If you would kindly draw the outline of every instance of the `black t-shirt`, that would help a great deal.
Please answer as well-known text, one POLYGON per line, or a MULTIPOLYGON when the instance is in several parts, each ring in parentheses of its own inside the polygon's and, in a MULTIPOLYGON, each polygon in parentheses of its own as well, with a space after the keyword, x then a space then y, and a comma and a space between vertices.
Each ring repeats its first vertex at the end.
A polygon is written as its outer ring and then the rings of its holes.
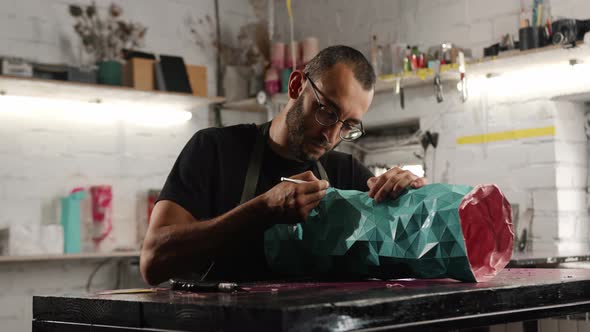
MULTIPOLYGON (((253 124, 216 128, 208 128, 197 132, 185 146, 175 163, 157 200, 171 200, 189 211, 197 220, 207 220, 223 214, 239 205, 251 154, 257 137, 261 130, 253 124)), ((262 280, 274 277, 266 263, 264 255, 263 231, 258 230, 249 233, 245 233, 240 242, 234 242, 237 249, 231 256, 216 259, 214 266, 206 279, 245 280, 262 280)), ((331 150, 319 159, 325 169, 332 187, 340 189, 354 189, 368 192, 367 181, 373 174, 363 165, 351 155, 331 150)), ((315 162, 299 162, 283 158, 277 154, 266 144, 264 150, 264 155, 255 196, 267 191, 280 182, 280 177, 287 177, 310 170, 320 179, 315 162)))

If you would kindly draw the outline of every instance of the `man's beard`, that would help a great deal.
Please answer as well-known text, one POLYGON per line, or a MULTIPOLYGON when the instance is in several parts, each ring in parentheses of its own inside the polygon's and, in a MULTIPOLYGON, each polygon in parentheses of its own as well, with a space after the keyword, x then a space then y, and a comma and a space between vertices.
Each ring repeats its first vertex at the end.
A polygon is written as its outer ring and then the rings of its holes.
MULTIPOLYGON (((292 108, 287 112, 286 121, 288 133, 288 142, 289 152, 297 159, 305 162, 310 161, 315 161, 319 158, 306 154, 303 149, 305 141, 305 123, 303 113, 303 96, 300 96, 295 102, 292 108)), ((322 141, 312 142, 325 148, 327 152, 330 147, 330 143, 323 140, 322 141)))

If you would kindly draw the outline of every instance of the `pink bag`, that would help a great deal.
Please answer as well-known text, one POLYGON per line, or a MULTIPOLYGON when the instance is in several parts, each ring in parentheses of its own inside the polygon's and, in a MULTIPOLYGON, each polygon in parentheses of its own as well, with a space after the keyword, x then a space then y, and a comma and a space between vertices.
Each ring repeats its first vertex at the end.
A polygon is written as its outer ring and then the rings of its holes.
POLYGON ((92 222, 92 227, 91 238, 94 243, 95 251, 110 251, 115 248, 111 245, 114 243, 113 234, 113 216, 112 203, 113 199, 112 188, 110 185, 90 186, 91 200, 92 222))

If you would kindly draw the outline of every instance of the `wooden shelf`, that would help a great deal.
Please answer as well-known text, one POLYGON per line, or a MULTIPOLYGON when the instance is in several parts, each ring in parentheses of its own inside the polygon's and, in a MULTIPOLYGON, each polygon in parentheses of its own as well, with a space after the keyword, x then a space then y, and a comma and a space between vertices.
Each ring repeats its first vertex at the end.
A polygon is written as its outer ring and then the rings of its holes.
POLYGON ((275 104, 281 104, 285 105, 289 101, 289 97, 287 93, 277 93, 279 94, 275 94, 272 98, 272 102, 275 104))
POLYGON ((155 106, 160 105, 170 107, 174 107, 188 111, 214 103, 224 102, 224 97, 200 97, 184 93, 157 91, 145 91, 127 87, 92 84, 31 78, 26 78, 7 76, 0 76, 0 94, 16 96, 23 96, 56 99, 62 99, 97 103, 102 102, 135 102, 148 103, 155 106))
POLYGON ((19 256, 0 256, 0 263, 14 263, 23 262, 46 261, 58 261, 81 260, 96 259, 119 258, 138 258, 140 254, 140 251, 120 251, 122 252, 100 253, 86 253, 72 254, 50 255, 41 255, 19 256))
MULTIPOLYGON (((550 45, 545 47, 523 51, 518 50, 514 50, 503 52, 496 56, 486 57, 474 60, 466 63, 466 72, 468 77, 478 74, 499 74, 521 68, 529 64, 534 63, 565 61, 577 56, 584 56, 588 52, 584 48, 584 43, 577 43, 577 47, 573 48, 565 48, 560 45, 550 45)), ((395 88, 396 80, 402 77, 402 87, 416 87, 429 85, 433 85, 434 73, 432 69, 424 68, 413 72, 407 72, 400 74, 387 74, 379 76, 375 88, 375 92, 387 92, 391 91, 395 88)), ((441 79, 443 83, 448 82, 458 82, 460 74, 458 70, 458 64, 441 65, 441 79)))
MULTIPOLYGON (((521 51, 517 49, 512 50, 499 53, 499 55, 486 57, 474 60, 468 63, 467 66, 472 65, 503 59, 517 58, 518 57, 550 51, 555 50, 561 50, 565 48, 561 45, 551 45, 540 48, 538 48, 521 51)), ((583 46, 583 42, 579 42, 575 45, 578 47, 583 46)))
MULTIPOLYGON (((223 103, 223 109, 228 110, 242 111, 249 112, 267 112, 265 105, 261 105, 257 102, 256 98, 250 98, 242 100, 227 102, 223 103)), ((278 93, 271 98, 271 102, 276 105, 281 104, 286 104, 289 99, 288 95, 285 93, 278 93)))
MULTIPOLYGON (((435 74, 433 70, 428 68, 422 68, 414 72, 406 72, 402 74, 390 74, 380 75, 377 80, 375 87, 375 93, 392 91, 395 88, 396 82, 399 77, 402 81, 402 85, 404 88, 428 85, 433 85, 433 82, 435 74)), ((450 64, 448 65, 442 65, 440 74, 441 80, 444 83, 451 81, 458 82, 459 80, 458 64, 450 64)))
POLYGON ((266 109, 264 105, 260 105, 255 98, 249 98, 247 99, 223 103, 223 109, 228 110, 242 111, 249 112, 266 112, 266 109))

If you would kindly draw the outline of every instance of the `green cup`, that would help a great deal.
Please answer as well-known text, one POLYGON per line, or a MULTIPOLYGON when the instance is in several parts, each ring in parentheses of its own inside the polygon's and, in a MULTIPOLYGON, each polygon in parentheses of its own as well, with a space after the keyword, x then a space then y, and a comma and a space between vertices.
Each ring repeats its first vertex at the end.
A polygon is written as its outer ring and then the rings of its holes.
POLYGON ((98 83, 108 85, 122 86, 122 64, 117 61, 109 60, 111 61, 102 61, 97 63, 98 69, 97 73, 97 77, 98 83))
POLYGON ((290 68, 285 68, 280 71, 280 79, 281 85, 280 92, 283 93, 287 93, 288 91, 288 89, 289 79, 292 72, 292 69, 290 68))

